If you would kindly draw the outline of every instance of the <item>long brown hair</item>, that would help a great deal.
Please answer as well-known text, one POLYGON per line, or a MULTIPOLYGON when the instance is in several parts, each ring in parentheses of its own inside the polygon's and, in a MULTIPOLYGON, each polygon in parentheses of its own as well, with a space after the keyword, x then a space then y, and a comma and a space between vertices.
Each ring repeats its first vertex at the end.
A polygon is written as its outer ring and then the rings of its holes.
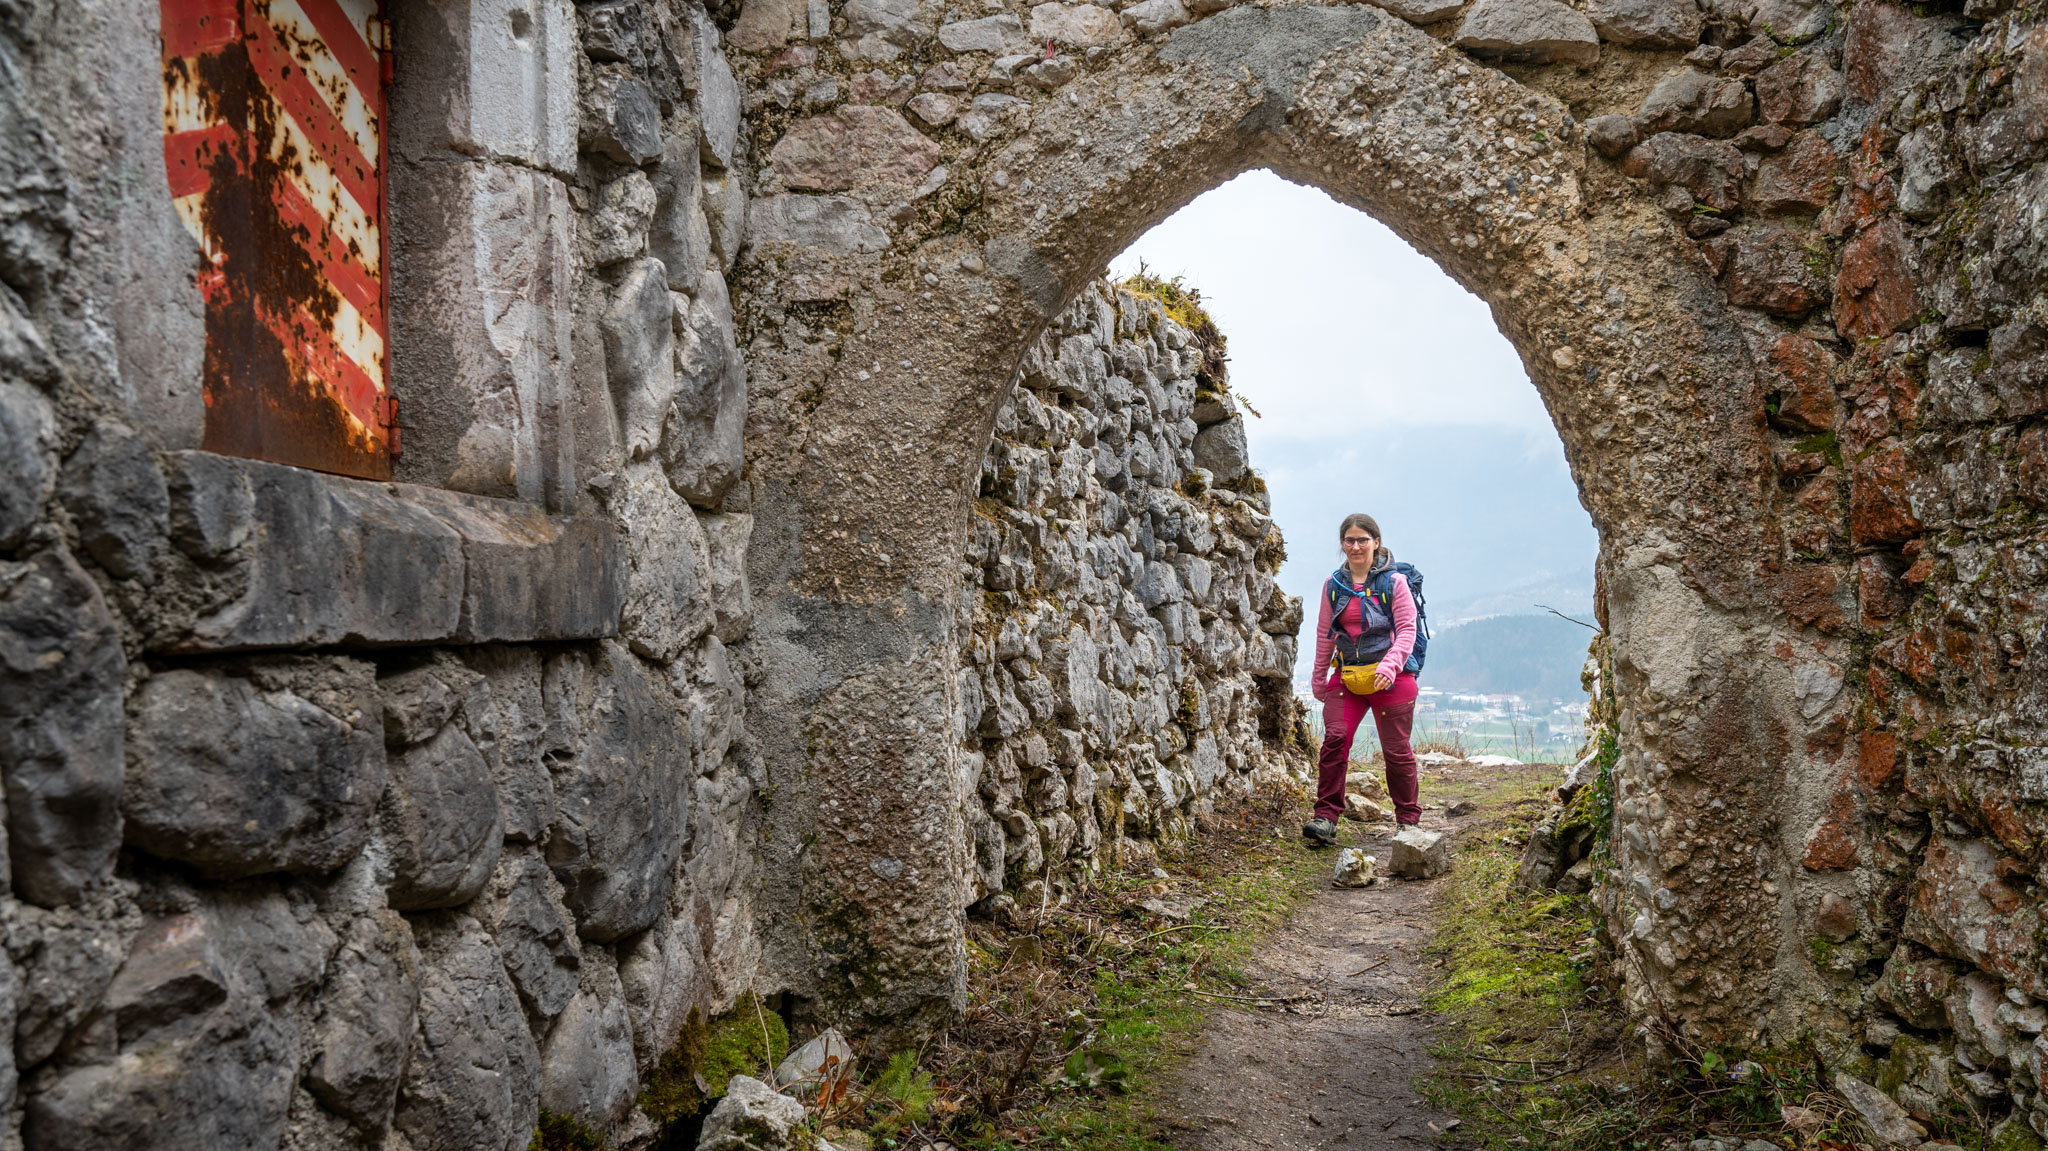
POLYGON ((1345 535, 1352 527, 1362 527, 1372 536, 1376 543, 1383 542, 1383 537, 1379 526, 1373 517, 1364 513, 1351 513, 1341 521, 1339 529, 1340 543, 1345 535))

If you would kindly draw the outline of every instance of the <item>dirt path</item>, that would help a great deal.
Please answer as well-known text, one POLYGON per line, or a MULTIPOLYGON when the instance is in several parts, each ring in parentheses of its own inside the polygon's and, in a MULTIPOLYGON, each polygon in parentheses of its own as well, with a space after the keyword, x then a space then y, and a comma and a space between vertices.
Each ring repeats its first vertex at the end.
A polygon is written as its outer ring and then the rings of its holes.
MULTIPOLYGON (((1161 1111, 1176 1129, 1177 1146, 1205 1151, 1252 1149, 1457 1147, 1461 1140, 1443 1137, 1453 1117, 1430 1109, 1412 1090, 1412 1080, 1429 1069, 1429 1016, 1417 1002, 1426 988, 1423 948, 1430 936, 1438 883, 1392 880, 1384 887, 1350 890, 1326 889, 1257 950, 1247 972, 1257 995, 1306 997, 1283 1007, 1226 1006, 1216 1012, 1161 1098, 1161 1111)), ((1364 844, 1384 865, 1390 856, 1390 827, 1364 844)), ((1441 811, 1427 812, 1424 827, 1450 831, 1441 811)))

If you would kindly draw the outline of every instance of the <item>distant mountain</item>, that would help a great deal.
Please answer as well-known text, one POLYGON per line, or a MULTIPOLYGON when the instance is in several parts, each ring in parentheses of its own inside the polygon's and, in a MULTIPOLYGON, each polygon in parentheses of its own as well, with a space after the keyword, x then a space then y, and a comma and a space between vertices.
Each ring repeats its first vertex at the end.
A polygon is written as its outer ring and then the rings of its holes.
POLYGON ((1548 614, 1496 616, 1433 629, 1422 683, 1447 692, 1520 695, 1527 701, 1578 700, 1584 698, 1579 676, 1593 632, 1548 614))
POLYGON ((1433 595, 1427 601, 1432 624, 1447 627, 1489 617, 1533 614, 1542 605, 1592 623, 1594 575, 1590 567, 1566 572, 1530 572, 1528 580, 1503 589, 1455 597, 1443 594, 1433 595))

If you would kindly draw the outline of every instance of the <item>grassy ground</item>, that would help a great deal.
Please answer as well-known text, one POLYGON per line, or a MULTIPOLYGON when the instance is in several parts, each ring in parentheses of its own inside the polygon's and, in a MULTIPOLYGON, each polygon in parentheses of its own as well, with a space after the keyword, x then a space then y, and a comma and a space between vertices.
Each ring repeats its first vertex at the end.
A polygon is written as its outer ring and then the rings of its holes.
POLYGON ((1068 906, 1026 911, 1005 924, 977 922, 970 926, 971 1001, 963 1020, 918 1062, 927 1072, 932 1096, 920 1119, 876 1131, 874 1146, 924 1147, 941 1137, 972 1151, 1048 1148, 1063 1151, 1165 1151, 1169 1146, 1148 1094, 1161 1073, 1193 1037, 1214 997, 1244 993, 1240 967, 1258 941, 1326 880, 1327 856, 1302 851, 1297 836, 1301 797, 1274 790, 1202 821, 1201 832, 1185 844, 1163 850, 1157 862, 1170 878, 1157 879, 1149 865, 1102 877, 1068 906), (1144 908, 1145 903, 1176 908, 1195 901, 1184 920, 1144 908))
POLYGON ((1476 786, 1489 793, 1482 805, 1484 823, 1463 836, 1432 946, 1439 968, 1426 1005, 1440 1014, 1439 1069, 1420 1086, 1426 1098, 1466 1120, 1460 1133, 1487 1150, 1538 1147, 1566 1151, 1662 1148, 1707 1135, 1734 1135, 1791 1148, 1849 1148, 1866 1139, 1836 1100, 1819 1089, 1819 1066, 1807 1051, 1745 1054, 1695 1048, 1668 1034, 1659 1037, 1676 1056, 1667 1067, 1647 1067, 1624 1040, 1625 1022, 1608 953, 1596 946, 1596 916, 1586 897, 1519 890, 1512 881, 1529 828, 1548 810, 1555 769, 1507 774, 1476 786))

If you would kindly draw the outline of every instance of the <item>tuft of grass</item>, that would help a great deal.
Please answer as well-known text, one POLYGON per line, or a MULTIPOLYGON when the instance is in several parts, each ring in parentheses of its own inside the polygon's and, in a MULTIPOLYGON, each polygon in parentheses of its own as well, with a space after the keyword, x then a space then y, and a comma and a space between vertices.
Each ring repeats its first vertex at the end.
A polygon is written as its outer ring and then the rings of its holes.
POLYGON ((539 1112, 539 1121, 529 1144, 529 1151, 609 1151, 610 1143, 602 1134, 587 1127, 572 1116, 544 1109, 539 1112))
POLYGON ((1141 261, 1138 271, 1117 285, 1123 290, 1158 301, 1168 317, 1188 330, 1202 355, 1196 374, 1197 399, 1227 392, 1227 340, 1203 307, 1200 291, 1177 276, 1166 278, 1154 274, 1141 261))

